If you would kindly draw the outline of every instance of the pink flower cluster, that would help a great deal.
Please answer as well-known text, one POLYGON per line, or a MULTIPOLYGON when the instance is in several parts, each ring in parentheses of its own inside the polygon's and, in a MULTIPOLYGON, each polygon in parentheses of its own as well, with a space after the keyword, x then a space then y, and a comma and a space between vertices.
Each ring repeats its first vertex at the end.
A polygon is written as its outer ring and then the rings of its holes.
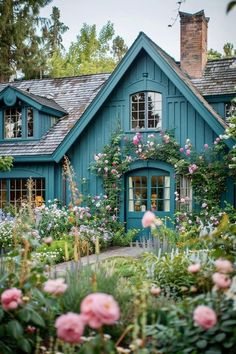
POLYGON ((224 289, 228 289, 231 284, 231 279, 230 279, 228 274, 232 272, 233 272, 233 266, 231 262, 227 260, 221 259, 219 259, 215 261, 215 265, 217 270, 217 272, 213 274, 212 279, 215 285, 215 289, 217 290, 224 289))
POLYGON ((58 317, 55 323, 55 327, 57 328, 57 336, 63 340, 70 343, 81 343, 81 337, 83 334, 85 326, 88 325, 93 329, 97 329, 104 325, 112 325, 118 320, 120 316, 120 312, 119 307, 117 303, 112 296, 102 293, 93 293, 85 297, 81 304, 81 314, 69 313, 62 315, 58 317))
POLYGON ((167 144, 170 142, 170 136, 166 134, 162 136, 164 137, 162 138, 164 143, 167 144))
POLYGON ((192 264, 188 266, 188 272, 191 273, 196 273, 200 271, 201 267, 200 263, 194 263, 196 264, 192 264))
POLYGON ((190 174, 193 174, 198 168, 199 167, 195 164, 191 164, 188 168, 190 174))
POLYGON ((135 145, 139 145, 140 141, 142 137, 141 133, 139 131, 138 134, 137 132, 133 138, 133 144, 135 145))
POLYGON ((208 307, 209 306, 199 305, 194 311, 193 318, 196 325, 201 327, 206 330, 211 328, 216 325, 217 321, 217 317, 215 311, 208 307))
POLYGON ((190 139, 187 139, 184 147, 182 147, 178 150, 182 153, 184 153, 187 155, 185 156, 190 156, 191 154, 191 149, 192 145, 190 139))
POLYGON ((55 326, 57 330, 57 335, 58 337, 66 342, 71 343, 80 343, 81 341, 81 336, 83 335, 85 324, 83 316, 73 313, 69 312, 69 313, 62 315, 58 317, 55 323, 55 326))
POLYGON ((44 287, 44 291, 50 294, 57 296, 62 294, 67 290, 68 286, 63 278, 59 278, 54 280, 49 280, 45 282, 44 287))
POLYGON ((12 310, 18 308, 19 305, 22 304, 22 291, 16 288, 11 288, 6 290, 1 294, 1 300, 2 306, 4 310, 12 310))
POLYGON ((109 325, 113 324, 119 319, 120 313, 119 307, 117 303, 112 296, 102 293, 95 293, 89 295, 85 297, 81 304, 81 312, 87 324, 92 328, 96 329, 100 328, 103 324, 109 325))
POLYGON ((156 215, 150 211, 147 211, 144 215, 142 219, 142 225, 144 228, 157 226, 161 226, 162 224, 162 220, 158 218, 156 218, 156 215))

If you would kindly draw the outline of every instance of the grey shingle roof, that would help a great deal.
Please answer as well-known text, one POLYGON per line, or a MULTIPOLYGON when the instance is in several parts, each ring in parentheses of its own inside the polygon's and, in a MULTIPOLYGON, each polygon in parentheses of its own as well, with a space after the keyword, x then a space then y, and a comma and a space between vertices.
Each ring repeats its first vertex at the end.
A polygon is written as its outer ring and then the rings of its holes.
MULTIPOLYGON (((0 143, 0 156, 13 155, 13 156, 30 155, 51 155, 62 141, 68 132, 74 125, 94 98, 102 86, 109 76, 109 74, 104 74, 87 75, 76 77, 52 79, 30 80, 22 81, 11 83, 11 85, 23 91, 27 95, 36 95, 37 99, 42 95, 42 104, 47 102, 47 105, 51 102, 55 101, 54 109, 57 106, 63 107, 68 114, 59 120, 57 124, 52 127, 40 140, 28 142, 0 143)), ((0 84, 0 93, 6 86, 6 84, 0 84)))
POLYGON ((216 95, 229 94, 236 93, 236 58, 230 58, 226 59, 213 60, 208 61, 203 74, 203 77, 199 79, 193 79, 191 80, 194 85, 200 92, 203 96, 212 95, 216 95))

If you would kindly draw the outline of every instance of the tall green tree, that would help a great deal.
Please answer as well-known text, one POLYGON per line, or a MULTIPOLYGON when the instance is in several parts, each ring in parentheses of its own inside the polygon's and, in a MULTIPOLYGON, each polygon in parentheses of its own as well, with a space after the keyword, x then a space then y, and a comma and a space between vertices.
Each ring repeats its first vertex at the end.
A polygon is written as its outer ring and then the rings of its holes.
POLYGON ((77 75, 90 74, 113 71, 118 62, 120 61, 127 50, 127 47, 122 37, 118 36, 115 37, 114 25, 108 21, 98 33, 96 25, 89 25, 84 23, 79 33, 75 42, 72 42, 68 51, 65 55, 62 53, 58 53, 54 54, 50 64, 51 67, 49 75, 53 77, 60 76, 73 76, 77 75))
POLYGON ((236 56, 236 49, 234 49, 234 45, 231 43, 228 42, 224 44, 223 49, 223 53, 221 53, 213 49, 210 49, 208 52, 208 60, 219 59, 226 58, 230 58, 236 56))
POLYGON ((43 38, 42 34, 38 32, 47 26, 47 20, 42 18, 39 16, 40 10, 51 2, 53 0, 0 0, 0 81, 8 81, 11 75, 16 75, 16 71, 21 71, 27 77, 34 75, 40 76, 42 69, 41 65, 45 62, 40 48, 43 38))
POLYGON ((63 41, 62 35, 69 29, 64 23, 60 21, 60 11, 55 5, 52 9, 52 14, 49 16, 51 17, 49 26, 44 28, 44 36, 46 41, 45 46, 45 48, 48 52, 51 57, 56 51, 58 51, 65 49, 62 43, 63 41))

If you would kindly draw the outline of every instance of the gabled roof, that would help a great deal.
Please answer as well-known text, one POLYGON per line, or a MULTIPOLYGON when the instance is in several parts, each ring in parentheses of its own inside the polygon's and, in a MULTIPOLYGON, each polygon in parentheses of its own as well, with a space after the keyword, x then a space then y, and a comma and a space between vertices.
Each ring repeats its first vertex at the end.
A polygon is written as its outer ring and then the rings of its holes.
POLYGON ((207 62, 202 78, 198 79, 193 79, 191 80, 194 85, 200 92, 204 96, 216 95, 220 95, 225 94, 225 95, 232 94, 236 95, 236 57, 232 58, 228 58, 215 60, 211 60, 207 62))
POLYGON ((61 117, 68 113, 58 104, 52 99, 50 98, 40 96, 32 93, 27 90, 26 91, 22 90, 19 88, 12 85, 7 84, 4 88, 0 93, 0 100, 3 99, 3 101, 9 97, 18 98, 26 102, 37 109, 46 112, 59 117, 61 117))
MULTIPOLYGON (((0 143, 0 155, 10 155, 18 156, 17 160, 26 159, 26 155, 30 156, 32 160, 53 160, 58 162, 68 150, 85 128, 122 78, 141 50, 145 50, 148 54, 166 74, 179 90, 188 100, 213 130, 218 135, 223 134, 226 125, 223 119, 216 113, 212 107, 203 97, 187 76, 181 70, 176 62, 164 51, 149 38, 145 34, 141 32, 123 59, 111 75, 107 74, 86 75, 78 77, 22 81, 13 83, 13 85, 23 91, 28 90, 32 95, 45 96, 52 95, 54 101, 61 106, 68 112, 68 116, 61 118, 57 124, 38 141, 35 143, 29 142, 21 142, 13 144, 0 143)), ((230 145, 230 141, 226 142, 230 145)))
MULTIPOLYGON (((68 112, 68 114, 59 120, 40 140, 27 142, 26 141, 10 143, 0 143, 0 155, 12 155, 16 157, 16 160, 25 160, 27 155, 36 160, 50 160, 53 153, 58 146, 63 140, 67 134, 81 116, 86 108, 91 102, 109 76, 109 74, 97 74, 95 75, 85 75, 78 77, 52 79, 32 80, 20 81, 12 83, 11 85, 25 93, 32 96, 36 95, 37 97, 42 96, 43 100, 49 100, 44 96, 52 97, 54 102, 68 112)), ((0 93, 7 86, 3 84, 0 84, 0 93)))
MULTIPOLYGON (((142 49, 144 49, 157 64, 161 70, 165 72, 169 78, 176 86, 183 95, 184 97, 188 97, 188 100, 217 135, 223 134, 226 126, 226 124, 222 118, 202 96, 194 86, 189 78, 181 70, 174 60, 148 37, 142 32, 141 32, 125 56, 111 75, 103 87, 80 119, 67 135, 61 144, 53 154, 55 160, 58 162, 82 132, 111 93, 142 49)), ((231 146, 231 142, 227 141, 226 143, 231 146)))

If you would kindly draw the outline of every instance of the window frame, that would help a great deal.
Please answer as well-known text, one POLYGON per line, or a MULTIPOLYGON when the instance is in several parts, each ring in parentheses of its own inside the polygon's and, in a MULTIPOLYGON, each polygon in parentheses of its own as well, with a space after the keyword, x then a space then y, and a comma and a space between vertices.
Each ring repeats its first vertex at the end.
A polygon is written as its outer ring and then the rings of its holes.
POLYGON ((5 106, 4 105, 1 109, 2 123, 2 128, 1 135, 0 139, 3 141, 11 142, 27 140, 33 140, 37 139, 36 132, 36 112, 35 108, 29 105, 23 105, 17 104, 11 107, 5 106), (21 136, 15 137, 7 137, 6 134, 6 122, 5 113, 7 110, 11 110, 14 109, 20 109, 21 111, 21 136), (33 117, 32 118, 32 126, 33 134, 30 136, 28 136, 29 129, 28 118, 28 110, 32 110, 33 117))
MULTIPOLYGON (((159 91, 147 90, 144 90, 136 92, 130 94, 129 103, 130 101, 129 108, 129 126, 131 131, 161 131, 163 128, 163 94, 159 91), (149 121, 151 121, 151 119, 149 119, 149 108, 148 106, 149 102, 148 100, 149 94, 158 94, 160 98, 160 100, 154 100, 154 104, 159 102, 160 106, 160 109, 155 108, 153 111, 159 113, 160 115, 159 122, 157 123, 158 127, 149 127, 149 121), (133 110, 133 97, 139 94, 144 94, 144 110, 133 110), (132 126, 133 120, 133 112, 139 113, 142 112, 144 113, 144 127, 137 127, 133 128, 132 126)), ((152 120, 155 122, 155 116, 152 120)), ((139 122, 140 120, 141 119, 136 120, 139 122)), ((137 105, 139 104, 137 101, 137 105)))
POLYGON ((193 208, 193 189, 190 177, 182 175, 178 175, 177 179, 178 177, 176 188, 176 210, 179 211, 192 212, 193 208), (181 202, 182 197, 186 201, 182 202, 181 202), (187 200, 185 199, 188 198, 187 200))
MULTIPOLYGON (((0 178, 0 209, 4 208, 6 206, 11 205, 16 208, 18 208, 25 199, 23 199, 19 203, 17 198, 13 200, 11 197, 11 193, 15 194, 20 191, 21 196, 23 195, 26 190, 26 192, 28 196, 27 186, 24 188, 18 188, 17 184, 20 182, 20 187, 25 186, 25 185, 30 178, 24 177, 14 177, 10 178, 0 178), (2 192, 5 192, 6 198, 6 200, 2 200, 2 192), (4 181, 5 183, 5 190, 1 187, 4 186, 4 181), (12 184, 14 184, 14 187, 12 187, 12 184)), ((43 177, 32 177, 33 182, 35 183, 35 187, 33 189, 33 195, 35 192, 35 197, 39 196, 42 197, 42 198, 45 203, 46 199, 46 179, 43 177), (36 181, 40 181, 41 188, 37 188, 36 181), (41 191, 40 196, 37 192, 41 191)), ((37 203, 35 198, 35 200, 35 206, 37 203)))

